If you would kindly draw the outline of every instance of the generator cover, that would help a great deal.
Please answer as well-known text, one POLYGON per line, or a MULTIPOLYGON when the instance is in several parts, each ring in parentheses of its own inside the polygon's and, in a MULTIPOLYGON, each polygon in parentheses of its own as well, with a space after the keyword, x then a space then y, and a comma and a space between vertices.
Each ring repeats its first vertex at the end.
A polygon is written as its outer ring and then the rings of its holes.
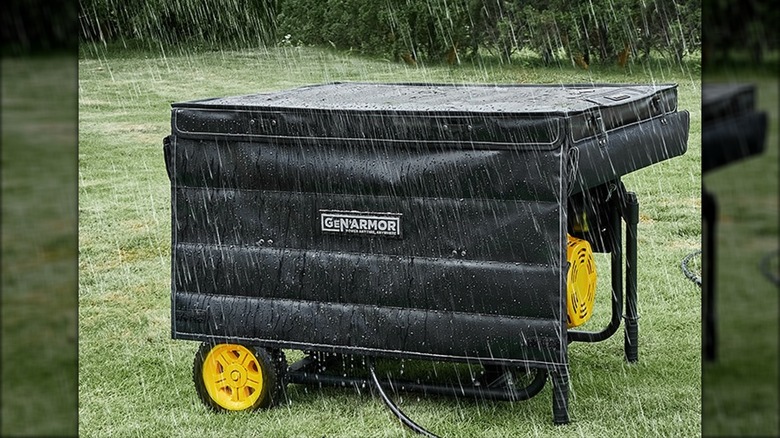
POLYGON ((178 103, 172 107, 172 135, 166 139, 165 155, 172 186, 172 330, 174 338, 239 341, 275 347, 399 357, 525 364, 552 368, 566 363, 566 203, 568 195, 686 151, 688 114, 676 111, 676 86, 607 85, 525 86, 334 83, 281 92, 178 103))
POLYGON ((702 169, 705 173, 736 161, 759 154, 764 150, 767 121, 766 113, 755 111, 755 86, 748 84, 707 83, 702 86, 702 122, 703 126, 702 137, 702 169))

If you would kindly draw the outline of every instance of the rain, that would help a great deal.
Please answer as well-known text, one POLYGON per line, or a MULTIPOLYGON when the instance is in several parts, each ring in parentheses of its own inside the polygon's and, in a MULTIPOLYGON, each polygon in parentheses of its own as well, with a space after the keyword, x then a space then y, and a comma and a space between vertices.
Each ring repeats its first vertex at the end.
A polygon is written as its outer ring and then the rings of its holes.
POLYGON ((438 0, 394 2, 281 0, 193 2, 81 0, 79 61, 80 355, 80 432, 89 437, 103 434, 218 435, 242 433, 282 436, 459 436, 667 434, 698 435, 700 428, 699 290, 679 269, 680 259, 700 247, 700 3, 696 1, 593 0, 581 3, 438 0))

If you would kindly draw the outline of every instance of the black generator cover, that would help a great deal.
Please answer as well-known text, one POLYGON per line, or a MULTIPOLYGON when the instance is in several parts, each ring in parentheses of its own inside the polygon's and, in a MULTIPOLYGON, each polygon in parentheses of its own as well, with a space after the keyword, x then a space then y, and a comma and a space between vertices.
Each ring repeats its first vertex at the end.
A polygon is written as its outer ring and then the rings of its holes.
POLYGON ((172 107, 172 136, 166 139, 166 160, 172 187, 172 329, 174 338, 241 341, 275 347, 412 358, 527 364, 552 368, 566 363, 566 286, 567 200, 570 194, 610 181, 628 172, 683 153, 687 145, 688 112, 677 112, 676 85, 611 85, 519 86, 334 83, 281 92, 178 103, 172 107))
POLYGON ((755 111, 755 86, 750 84, 707 83, 702 86, 702 122, 703 126, 702 141, 702 171, 705 173, 742 159, 762 153, 764 149, 767 121, 766 113, 755 111))

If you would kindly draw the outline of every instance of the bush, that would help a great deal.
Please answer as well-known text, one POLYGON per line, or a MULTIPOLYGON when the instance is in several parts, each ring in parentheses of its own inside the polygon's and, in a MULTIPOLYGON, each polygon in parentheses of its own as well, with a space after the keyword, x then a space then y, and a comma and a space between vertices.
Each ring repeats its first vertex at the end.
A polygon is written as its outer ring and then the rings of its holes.
POLYGON ((426 1, 410 0, 403 3, 377 2, 362 0, 284 0, 281 6, 279 18, 280 34, 290 34, 293 40, 309 44, 328 44, 341 49, 347 49, 414 62, 418 60, 444 58, 453 47, 466 44, 468 10, 469 0, 456 0, 452 1, 436 0, 426 1))
POLYGON ((279 19, 281 32, 292 35, 296 41, 311 44, 329 44, 338 48, 407 60, 454 61, 458 58, 476 56, 481 48, 507 62, 514 53, 526 47, 534 51, 547 63, 554 62, 562 48, 569 58, 581 57, 586 61, 612 62, 623 57, 623 62, 631 55, 648 55, 653 48, 678 61, 700 47, 700 0, 597 0, 573 6, 565 0, 515 2, 504 0, 486 2, 475 0, 407 0, 403 2, 377 2, 365 0, 283 0, 279 19))
POLYGON ((410 0, 388 1, 358 0, 249 0, 245 2, 230 0, 214 0, 209 2, 153 0, 128 0, 121 2, 98 0, 80 0, 82 38, 88 41, 142 40, 156 44, 203 43, 216 47, 253 45, 284 42, 323 45, 415 63, 422 61, 455 63, 464 58, 476 57, 483 50, 509 63, 514 53, 527 48, 536 52, 545 63, 560 62, 560 53, 565 52, 566 62, 577 60, 583 66, 592 62, 625 62, 630 57, 648 56, 653 49, 677 61, 700 47, 701 0, 595 0, 571 3, 565 0, 530 0, 522 2, 507 0, 410 0))
POLYGON ((172 2, 164 0, 125 0, 121 2, 107 2, 103 0, 81 0, 79 19, 82 39, 91 42, 112 42, 124 40, 136 40, 168 44, 182 44, 205 43, 211 45, 245 46, 272 43, 275 39, 276 26, 277 0, 252 0, 244 2, 238 2, 231 0, 214 0, 206 2, 188 1, 184 0, 172 2))

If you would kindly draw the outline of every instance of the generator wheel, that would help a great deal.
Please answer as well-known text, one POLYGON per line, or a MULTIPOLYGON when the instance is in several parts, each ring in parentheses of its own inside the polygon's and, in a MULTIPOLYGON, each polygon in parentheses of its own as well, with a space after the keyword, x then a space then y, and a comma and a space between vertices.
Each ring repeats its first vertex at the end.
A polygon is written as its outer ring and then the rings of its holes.
POLYGON ((198 396, 205 405, 216 411, 237 411, 254 410, 271 407, 278 390, 278 374, 277 367, 270 353, 262 348, 237 344, 216 344, 207 342, 202 344, 195 356, 193 367, 193 378, 198 396))

